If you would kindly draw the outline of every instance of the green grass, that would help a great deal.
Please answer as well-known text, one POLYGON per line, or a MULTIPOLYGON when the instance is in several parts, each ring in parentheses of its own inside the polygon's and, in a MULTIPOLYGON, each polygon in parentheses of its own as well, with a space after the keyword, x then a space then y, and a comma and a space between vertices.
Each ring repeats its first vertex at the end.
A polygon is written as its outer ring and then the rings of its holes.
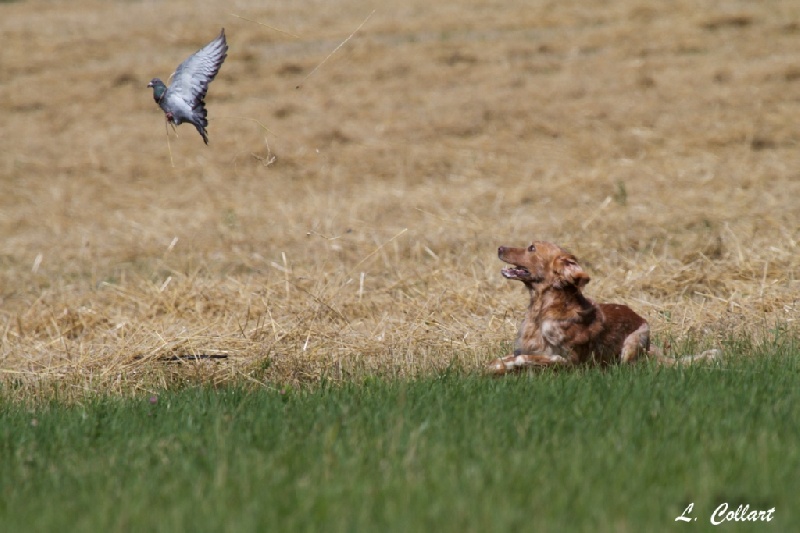
POLYGON ((31 407, 10 399, 11 390, 4 390, 0 415, 0 530, 11 531, 614 531, 716 530, 707 520, 716 506, 724 502, 777 511, 771 524, 724 524, 724 530, 789 531, 800 524, 796 503, 800 487, 800 354, 791 342, 767 355, 736 359, 714 368, 667 369, 647 366, 493 379, 455 373, 412 381, 371 381, 293 391, 193 388, 162 392, 157 399, 91 398, 70 406, 53 399, 31 407), (694 523, 684 524, 673 521, 692 502, 694 523))

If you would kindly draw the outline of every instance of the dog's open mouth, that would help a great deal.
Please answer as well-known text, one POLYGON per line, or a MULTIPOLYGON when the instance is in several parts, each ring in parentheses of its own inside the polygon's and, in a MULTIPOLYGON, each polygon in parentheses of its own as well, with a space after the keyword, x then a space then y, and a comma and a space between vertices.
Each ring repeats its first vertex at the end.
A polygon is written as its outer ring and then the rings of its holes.
POLYGON ((524 279, 529 279, 531 274, 527 268, 521 266, 513 265, 515 266, 506 267, 501 270, 502 275, 506 278, 509 279, 519 280, 524 279))

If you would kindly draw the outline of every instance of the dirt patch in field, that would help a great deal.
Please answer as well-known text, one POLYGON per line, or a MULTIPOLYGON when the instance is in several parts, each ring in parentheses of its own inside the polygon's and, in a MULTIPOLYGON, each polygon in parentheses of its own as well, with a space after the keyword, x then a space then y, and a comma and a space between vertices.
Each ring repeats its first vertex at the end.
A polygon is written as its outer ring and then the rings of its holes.
POLYGON ((377 5, 357 0, 338 2, 243 1, 230 8, 215 2, 78 2, 67 3, 0 3, 3 50, 0 65, 0 367, 8 379, 71 378, 94 384, 136 384, 142 375, 198 377, 218 382, 234 379, 297 381, 373 372, 408 375, 457 364, 476 367, 508 347, 525 304, 523 289, 500 278, 495 251, 499 244, 521 245, 535 237, 560 243, 576 253, 594 278, 585 292, 598 299, 626 302, 650 320, 657 340, 694 336, 719 345, 728 337, 797 325, 799 288, 800 188, 797 118, 800 112, 800 9, 795 2, 545 2, 511 3, 462 0, 441 4, 414 0, 377 5), (216 35, 225 26, 230 54, 208 95, 210 145, 206 147, 193 127, 183 124, 168 140, 163 117, 145 84, 156 75, 165 80, 180 61, 216 35), (367 24, 317 70, 313 70, 375 9, 367 24), (197 354, 228 357, 164 363, 162 359, 197 354), (236 17, 232 13, 293 33, 294 37, 236 17))

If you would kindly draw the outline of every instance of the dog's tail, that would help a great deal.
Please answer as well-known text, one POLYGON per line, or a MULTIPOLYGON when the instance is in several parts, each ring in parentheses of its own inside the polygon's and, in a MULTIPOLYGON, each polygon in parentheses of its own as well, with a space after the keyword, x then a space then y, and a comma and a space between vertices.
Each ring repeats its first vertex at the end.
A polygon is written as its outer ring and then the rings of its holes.
POLYGON ((717 349, 710 349, 696 355, 690 355, 679 357, 671 357, 664 355, 663 351, 656 346, 651 346, 649 350, 649 356, 655 359, 660 364, 667 366, 686 366, 704 362, 709 362, 718 359, 721 352, 717 349))

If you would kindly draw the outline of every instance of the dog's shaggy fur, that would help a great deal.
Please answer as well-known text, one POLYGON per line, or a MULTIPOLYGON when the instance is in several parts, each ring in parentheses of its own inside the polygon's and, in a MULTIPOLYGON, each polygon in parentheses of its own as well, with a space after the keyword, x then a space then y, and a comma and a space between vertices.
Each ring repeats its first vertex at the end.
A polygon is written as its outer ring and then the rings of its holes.
POLYGON ((487 370, 493 374, 501 374, 533 367, 572 366, 587 364, 607 365, 633 362, 643 356, 652 355, 664 364, 686 364, 702 359, 713 359, 717 354, 717 350, 710 350, 700 355, 674 359, 665 357, 650 347, 650 329, 646 320, 625 305, 596 303, 582 294, 582 288, 591 280, 574 256, 555 244, 535 240, 526 248, 498 247, 498 257, 512 266, 503 269, 501 274, 508 279, 522 281, 530 292, 530 301, 526 315, 520 326, 513 354, 491 361, 487 370))

